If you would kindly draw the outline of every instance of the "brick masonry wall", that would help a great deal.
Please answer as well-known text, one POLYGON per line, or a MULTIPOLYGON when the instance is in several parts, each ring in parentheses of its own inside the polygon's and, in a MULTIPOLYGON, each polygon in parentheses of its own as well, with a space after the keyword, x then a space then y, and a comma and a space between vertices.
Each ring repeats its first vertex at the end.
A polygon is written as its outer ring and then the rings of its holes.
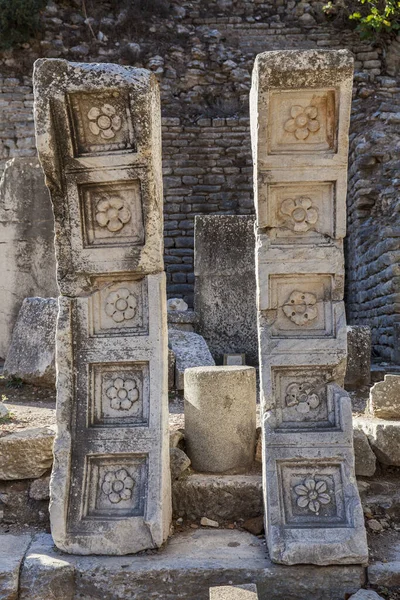
POLYGON ((43 17, 45 32, 42 40, 26 44, 27 48, 0 53, 0 173, 6 160, 16 156, 35 155, 32 103, 31 68, 34 59, 40 56, 57 57, 73 60, 116 62, 150 68, 160 81, 163 117, 163 153, 165 216, 165 256, 169 296, 183 296, 191 306, 193 299, 194 218, 196 214, 253 214, 251 155, 248 110, 248 96, 254 59, 258 52, 277 49, 348 48, 354 53, 356 70, 351 135, 349 171, 347 265, 347 302, 349 322, 372 325, 375 353, 391 358, 394 340, 393 325, 400 313, 400 303, 397 299, 400 261, 396 247, 397 198, 398 194, 394 165, 398 144, 395 133, 399 115, 399 85, 394 77, 399 64, 400 39, 384 50, 361 40, 355 32, 327 22, 317 1, 281 0, 266 2, 245 0, 185 1, 172 0, 170 14, 163 18, 154 17, 133 35, 124 22, 124 15, 98 11, 89 23, 98 38, 93 38, 78 9, 69 9, 50 1, 43 17))

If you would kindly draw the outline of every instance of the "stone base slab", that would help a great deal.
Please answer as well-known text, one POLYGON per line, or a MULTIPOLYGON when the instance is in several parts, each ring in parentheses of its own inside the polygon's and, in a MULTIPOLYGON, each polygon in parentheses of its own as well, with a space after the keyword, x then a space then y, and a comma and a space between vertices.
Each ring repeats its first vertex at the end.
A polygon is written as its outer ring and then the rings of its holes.
POLYGON ((17 600, 18 596, 19 576, 20 566, 32 538, 28 535, 22 535, 18 536, 9 534, 10 535, 0 535, 0 598, 3 600, 17 600))
POLYGON ((355 593, 365 582, 364 569, 359 565, 319 567, 308 565, 288 567, 271 563, 267 555, 265 543, 250 534, 233 530, 196 530, 173 536, 163 549, 139 556, 111 557, 88 556, 82 557, 69 555, 56 551, 50 535, 38 535, 27 553, 21 573, 22 588, 19 600, 48 600, 52 597, 52 578, 58 589, 64 576, 68 600, 83 598, 94 600, 136 600, 147 598, 154 600, 176 600, 177 595, 183 600, 208 600, 210 586, 256 584, 260 600, 310 600, 341 600, 347 594, 355 593), (74 588, 71 592, 71 567, 75 574, 74 588), (38 581, 42 581, 40 595, 36 594, 38 581), (52 571, 48 567, 49 563, 53 565, 52 571))

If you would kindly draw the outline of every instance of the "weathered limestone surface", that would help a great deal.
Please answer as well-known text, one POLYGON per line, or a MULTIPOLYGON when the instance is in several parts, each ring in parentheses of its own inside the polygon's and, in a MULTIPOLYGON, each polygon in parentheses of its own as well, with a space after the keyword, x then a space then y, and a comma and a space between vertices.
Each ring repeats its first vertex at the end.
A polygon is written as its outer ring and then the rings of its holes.
POLYGON ((168 536, 171 513, 167 401, 167 333, 165 279, 163 268, 161 153, 159 92, 155 77, 146 70, 107 64, 75 64, 60 60, 40 60, 34 65, 35 121, 38 151, 50 191, 55 216, 57 276, 60 292, 57 328, 57 433, 55 444, 55 461, 51 481, 50 515, 53 537, 58 547, 68 552, 83 554, 125 554, 160 546, 168 536))
POLYGON ((254 365, 258 364, 257 340, 257 318, 255 301, 256 289, 254 270, 254 216, 215 215, 205 216, 198 215, 195 219, 195 308, 198 332, 204 336, 217 363, 222 365, 223 353, 245 353, 247 364, 254 365))
POLYGON ((291 569, 271 563, 266 553, 263 541, 250 534, 235 530, 197 530, 173 536, 167 545, 155 553, 136 556, 108 557, 73 556, 55 551, 50 535, 39 536, 31 546, 22 569, 23 594, 20 600, 54 600, 48 595, 52 576, 57 585, 65 572, 66 596, 68 600, 70 575, 67 565, 73 566, 75 575, 74 598, 125 600, 141 600, 149 598, 156 600, 176 600, 178 591, 181 600, 209 600, 209 588, 216 586, 241 585, 248 583, 256 583, 260 600, 319 600, 337 600, 357 591, 364 583, 364 570, 358 565, 319 567, 309 565, 295 566, 291 569), (40 586, 42 570, 45 583, 43 593, 35 596, 35 588, 40 586), (49 561, 54 561, 54 570, 48 569, 49 561), (28 573, 35 573, 36 577, 30 577, 28 573))
POLYGON ((392 420, 390 419, 400 420, 400 376, 396 375, 386 374, 383 381, 376 383, 370 390, 369 404, 370 412, 377 418, 392 420))
POLYGON ((232 586, 222 586, 210 588, 210 600, 258 600, 257 590, 257 586, 254 584, 246 584, 248 585, 232 586))
POLYGON ((351 597, 352 600, 384 600, 382 596, 378 595, 375 591, 371 590, 361 589, 353 595, 351 597))
POLYGON ((168 343, 175 356, 175 388, 178 390, 184 390, 184 374, 186 369, 201 366, 214 366, 215 362, 211 354, 205 339, 200 335, 196 333, 188 331, 184 331, 169 327, 168 332, 168 343))
POLYGON ((31 541, 31 535, 20 535, 2 534, 0 537, 0 598, 3 600, 18 600, 19 579, 19 575, 21 563, 31 541))
POLYGON ((247 471, 251 466, 254 459, 256 428, 256 375, 254 367, 223 366, 199 367, 185 370, 185 386, 184 409, 185 417, 185 435, 186 449, 195 470, 214 473, 247 471))
POLYGON ((36 298, 27 298, 23 301, 13 332, 11 342, 4 366, 4 376, 19 378, 25 382, 54 388, 56 375, 55 368, 55 348, 56 324, 58 309, 58 299, 36 298))
POLYGON ((24 298, 34 296, 53 297, 58 295, 54 249, 54 220, 48 191, 45 186, 43 174, 37 159, 31 158, 15 158, 7 162, 0 184, 0 238, 2 242, 0 246, 0 271, 2 275, 0 287, 2 306, 0 313, 0 357, 6 358, 14 325, 24 298))
POLYGON ((361 429, 353 428, 353 440, 355 459, 355 470, 356 476, 371 477, 374 475, 376 468, 376 457, 369 443, 368 438, 364 431, 361 429))
POLYGON ((353 59, 348 51, 311 51, 268 51, 257 56, 254 69, 251 96, 251 125, 257 222, 256 243, 257 296, 260 358, 261 400, 263 419, 263 458, 266 531, 271 560, 285 564, 310 563, 322 565, 367 562, 367 548, 362 509, 355 480, 350 398, 342 388, 346 359, 346 327, 343 297, 344 278, 343 249, 346 221, 346 203, 348 132, 352 87, 353 59))
POLYGON ((347 326, 347 346, 348 350, 345 383, 346 389, 356 389, 370 384, 371 374, 371 329, 367 326, 347 326))
POLYGON ((379 462, 385 465, 400 466, 400 421, 388 420, 374 418, 356 417, 354 420, 355 426, 363 431, 367 436, 371 447, 377 457, 379 462))
POLYGON ((0 480, 15 480, 35 478, 41 477, 52 465, 53 461, 53 444, 55 434, 51 427, 37 427, 9 434, 0 438, 0 480))

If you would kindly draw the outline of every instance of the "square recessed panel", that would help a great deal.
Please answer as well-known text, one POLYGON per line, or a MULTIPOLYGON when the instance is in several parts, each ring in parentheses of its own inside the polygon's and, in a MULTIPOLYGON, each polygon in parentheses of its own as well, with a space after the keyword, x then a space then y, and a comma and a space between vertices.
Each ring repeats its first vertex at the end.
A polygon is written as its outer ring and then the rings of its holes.
POLYGON ((271 308, 276 310, 276 317, 271 328, 271 337, 333 337, 334 331, 332 296, 332 275, 274 275, 270 277, 270 286, 271 308))
POLYGON ((84 485, 85 506, 83 508, 83 519, 119 519, 129 517, 143 516, 145 511, 145 499, 147 495, 148 469, 148 460, 146 455, 117 454, 112 456, 98 455, 89 455, 86 459, 86 475, 84 485))
POLYGON ((273 244, 298 244, 317 243, 321 241, 321 237, 326 236, 330 238, 335 238, 336 206, 334 192, 334 184, 330 182, 300 182, 294 183, 268 184, 268 191, 264 200, 267 204, 267 227, 275 228, 274 232, 275 238, 273 244))
POLYGON ((79 185, 79 192, 83 230, 83 247, 124 246, 143 245, 145 240, 143 220, 141 184, 139 179, 127 182, 118 182, 87 184, 79 185))
POLYGON ((108 90, 103 92, 77 93, 72 93, 68 95, 70 114, 75 148, 74 149, 75 156, 131 150, 136 151, 136 146, 131 118, 128 93, 120 90, 108 90))
POLYGON ((343 490, 343 480, 342 465, 338 463, 332 464, 315 461, 311 462, 279 461, 278 466, 278 477, 281 501, 283 505, 284 525, 292 528, 315 528, 344 527, 349 526, 346 514, 343 490))
POLYGON ((279 154, 327 152, 334 153, 336 149, 336 109, 335 90, 331 89, 323 90, 306 90, 272 91, 269 97, 268 130, 268 142, 269 154, 279 154))
POLYGON ((89 318, 90 336, 96 336, 143 335, 148 334, 149 319, 148 308, 148 299, 147 278, 124 280, 110 282, 104 279, 95 282, 101 289, 90 296, 89 305, 89 318))
POLYGON ((273 382, 273 394, 276 399, 277 430, 298 432, 305 431, 313 431, 317 429, 330 429, 338 427, 333 398, 328 398, 326 382, 330 380, 330 373, 316 367, 299 367, 295 368, 273 368, 272 372, 273 382))
POLYGON ((149 417, 149 402, 150 398, 149 367, 148 363, 133 362, 123 364, 119 363, 93 364, 89 365, 90 378, 89 405, 89 427, 114 427, 147 426, 149 417))

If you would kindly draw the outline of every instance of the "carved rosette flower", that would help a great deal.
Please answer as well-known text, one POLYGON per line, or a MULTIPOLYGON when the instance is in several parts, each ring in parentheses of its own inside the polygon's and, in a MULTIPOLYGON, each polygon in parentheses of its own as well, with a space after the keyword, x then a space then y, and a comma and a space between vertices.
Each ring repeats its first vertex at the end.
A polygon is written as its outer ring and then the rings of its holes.
POLYGON ((305 385, 293 382, 294 383, 289 384, 286 390, 285 400, 288 407, 295 407, 298 412, 304 414, 316 408, 320 405, 320 399, 318 395, 305 385))
POLYGON ((126 411, 131 409, 134 403, 139 400, 139 393, 135 379, 124 379, 121 377, 117 377, 108 382, 105 390, 106 394, 110 401, 110 405, 112 409, 120 411, 126 411))
POLYGON ((115 196, 113 197, 103 197, 97 202, 96 209, 96 213, 95 217, 97 222, 100 227, 106 227, 111 232, 116 232, 122 229, 125 224, 129 222, 131 218, 131 214, 128 208, 124 204, 121 198, 115 196))
POLYGON ((284 127, 286 132, 293 133, 298 140, 302 141, 307 139, 310 133, 316 133, 320 128, 320 123, 316 118, 318 115, 318 109, 314 106, 309 106, 305 108, 298 105, 296 105, 291 108, 290 114, 291 118, 285 122, 284 127))
POLYGON ((287 216, 286 223, 290 228, 296 232, 305 232, 312 228, 312 226, 318 221, 318 210, 312 206, 312 202, 310 198, 301 196, 296 198, 288 198, 282 201, 280 207, 280 211, 283 215, 287 216))
POLYGON ((313 478, 306 478, 303 483, 294 487, 294 490, 297 497, 297 505, 302 508, 306 508, 312 512, 317 513, 319 512, 321 505, 325 505, 331 503, 331 498, 327 492, 326 494, 327 486, 323 480, 317 481, 313 478))
POLYGON ((134 481, 127 471, 128 470, 122 468, 116 471, 110 471, 105 474, 102 486, 102 490, 105 495, 108 496, 109 501, 114 504, 124 500, 129 500, 132 496, 132 491, 135 485, 134 481))
POLYGON ((115 137, 115 133, 121 129, 122 124, 122 120, 116 113, 116 108, 109 104, 104 104, 101 108, 93 107, 88 112, 87 116, 89 120, 89 128, 93 135, 102 137, 104 139, 111 139, 115 137))
POLYGON ((285 315, 297 325, 302 326, 317 318, 318 312, 316 304, 317 300, 314 294, 305 292, 293 291, 289 298, 282 308, 285 315))
POLYGON ((133 319, 136 313, 137 304, 137 300, 134 294, 133 294, 126 288, 121 288, 112 292, 107 296, 105 310, 106 314, 110 317, 117 323, 133 319))

